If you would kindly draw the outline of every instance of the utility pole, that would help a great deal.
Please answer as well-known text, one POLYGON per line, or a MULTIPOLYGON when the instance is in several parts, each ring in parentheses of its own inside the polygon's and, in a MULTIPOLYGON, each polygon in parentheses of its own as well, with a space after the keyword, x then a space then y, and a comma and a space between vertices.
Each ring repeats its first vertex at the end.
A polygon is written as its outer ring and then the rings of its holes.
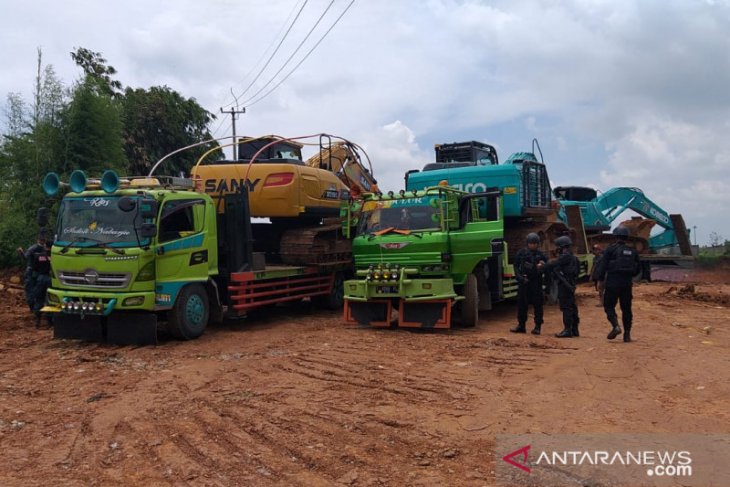
POLYGON ((696 247, 697 243, 697 240, 696 225, 692 227, 693 229, 694 238, 695 242, 694 243, 696 247))
POLYGON ((221 113, 230 114, 232 118, 232 132, 234 145, 232 146, 233 150, 233 161, 237 160, 237 150, 236 129, 236 119, 237 119, 236 115, 240 114, 244 114, 246 112, 245 107, 241 110, 236 110, 233 106, 230 110, 226 111, 221 107, 220 109, 221 113))

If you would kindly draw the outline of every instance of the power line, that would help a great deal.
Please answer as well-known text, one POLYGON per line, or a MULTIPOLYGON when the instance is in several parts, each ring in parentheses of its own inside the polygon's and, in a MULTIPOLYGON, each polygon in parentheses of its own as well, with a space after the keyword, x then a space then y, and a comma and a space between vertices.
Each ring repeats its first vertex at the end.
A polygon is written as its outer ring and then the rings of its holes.
POLYGON ((256 93, 246 99, 243 103, 244 104, 254 99, 271 84, 292 59, 299 51, 320 23, 335 2, 335 0, 331 0, 329 4, 312 27, 307 34, 292 53, 286 60, 275 74, 270 78, 268 82, 261 87, 256 93))
POLYGON ((250 107, 264 99, 275 90, 291 76, 296 70, 320 44, 350 8, 355 1, 356 0, 351 0, 345 9, 319 40, 287 75, 273 87, 263 95, 257 99, 254 100, 249 103, 256 95, 243 102, 246 108, 250 107))
MULTIPOLYGON (((287 37, 296 22, 301 14, 304 8, 308 2, 308 0, 304 0, 299 10, 283 36, 274 50, 262 68, 261 68, 256 76, 241 93, 238 97, 242 97, 250 89, 263 73, 268 66, 269 65, 287 37)), ((231 106, 235 104, 237 105, 235 101, 225 105, 224 108, 231 106)))
POLYGON ((221 117, 220 121, 216 129, 211 134, 214 139, 218 133, 223 125, 227 119, 228 118, 222 117, 221 117))

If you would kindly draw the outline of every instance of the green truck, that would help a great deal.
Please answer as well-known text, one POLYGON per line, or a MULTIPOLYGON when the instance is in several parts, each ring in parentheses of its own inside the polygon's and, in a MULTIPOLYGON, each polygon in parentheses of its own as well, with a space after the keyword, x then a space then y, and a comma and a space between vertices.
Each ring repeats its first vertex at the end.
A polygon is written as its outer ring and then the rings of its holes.
POLYGON ((502 196, 498 190, 489 190, 479 193, 469 193, 447 186, 436 186, 418 191, 367 195, 348 209, 346 226, 354 232, 353 251, 356 278, 344 282, 345 300, 344 316, 346 322, 377 327, 391 327, 392 313, 397 310, 397 325, 403 327, 434 328, 449 328, 452 321, 452 308, 457 311, 462 326, 473 326, 478 322, 478 311, 490 309, 492 301, 516 295, 517 286, 512 266, 508 263, 504 235, 502 196))
POLYGON ((88 180, 82 171, 74 171, 68 184, 61 183, 57 175, 48 174, 43 187, 49 195, 56 194, 61 186, 69 186, 70 191, 61 199, 51 255, 52 279, 47 295, 48 305, 41 311, 51 314, 55 338, 70 338, 125 344, 156 344, 158 321, 163 322, 169 334, 178 339, 194 339, 201 335, 209 322, 221 321, 225 316, 240 316, 260 306, 308 298, 333 306, 341 305, 341 283, 345 264, 287 265, 275 261, 270 253, 256 251, 271 246, 271 233, 264 230, 257 234, 251 224, 247 188, 216 198, 195 189, 192 180, 161 176, 121 179, 110 170, 99 179, 88 180))

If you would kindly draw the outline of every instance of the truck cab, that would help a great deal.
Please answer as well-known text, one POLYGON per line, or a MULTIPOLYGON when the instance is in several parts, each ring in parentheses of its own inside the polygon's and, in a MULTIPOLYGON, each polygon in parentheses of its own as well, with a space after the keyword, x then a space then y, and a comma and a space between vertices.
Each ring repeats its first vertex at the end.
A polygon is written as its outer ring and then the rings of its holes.
POLYGON ((366 195, 363 201, 352 204, 348 219, 356 234, 353 240, 353 254, 357 278, 345 282, 345 318, 347 322, 373 326, 391 326, 391 311, 398 311, 397 325, 403 327, 446 328, 451 326, 452 306, 458 305, 462 323, 473 327, 478 319, 479 308, 490 302, 491 290, 499 290, 498 277, 502 268, 504 251, 501 194, 495 191, 471 194, 445 186, 438 186, 419 191, 366 195))

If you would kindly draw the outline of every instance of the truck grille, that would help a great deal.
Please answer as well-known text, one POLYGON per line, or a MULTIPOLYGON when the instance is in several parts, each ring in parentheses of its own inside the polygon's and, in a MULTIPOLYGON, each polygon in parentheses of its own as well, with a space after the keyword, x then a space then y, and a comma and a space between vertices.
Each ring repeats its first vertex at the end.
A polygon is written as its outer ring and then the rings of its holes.
POLYGON ((64 271, 59 271, 59 279, 61 283, 67 286, 73 286, 90 288, 123 288, 128 286, 131 277, 131 273, 99 273, 94 269, 88 269, 82 272, 64 271))

